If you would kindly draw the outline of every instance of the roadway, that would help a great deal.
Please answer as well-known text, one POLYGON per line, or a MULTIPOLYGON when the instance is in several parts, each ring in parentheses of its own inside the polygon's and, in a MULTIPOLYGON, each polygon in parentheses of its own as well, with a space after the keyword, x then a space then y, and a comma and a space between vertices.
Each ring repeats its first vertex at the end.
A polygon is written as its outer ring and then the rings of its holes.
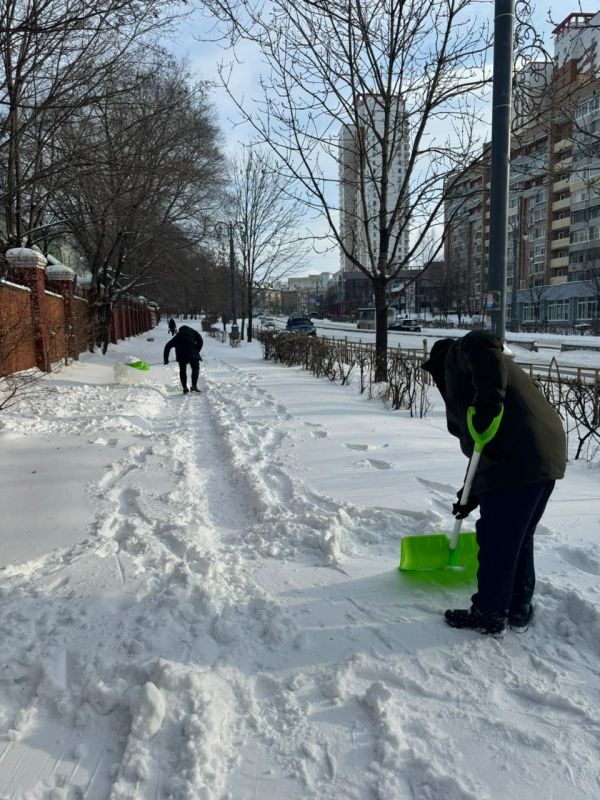
MULTIPOLYGON (((600 375, 600 351, 573 350, 561 351, 562 342, 576 343, 578 338, 584 338, 582 345, 596 345, 600 347, 600 337, 561 336, 554 334, 539 334, 509 333, 508 338, 508 346, 515 355, 515 361, 535 374, 546 375, 551 365, 555 375, 557 366, 562 377, 582 377, 589 380, 597 380, 600 375), (534 340, 538 343, 538 352, 531 352, 527 345, 534 340)), ((467 332, 463 330, 449 329, 437 329, 427 327, 420 332, 388 331, 388 344, 392 347, 400 346, 402 349, 423 351, 424 345, 429 352, 434 342, 445 337, 458 338, 467 332)), ((371 343, 375 343, 375 331, 357 330, 355 323, 337 323, 324 320, 313 319, 318 335, 325 337, 371 343)), ((277 329, 285 330, 287 317, 274 317, 277 329)))

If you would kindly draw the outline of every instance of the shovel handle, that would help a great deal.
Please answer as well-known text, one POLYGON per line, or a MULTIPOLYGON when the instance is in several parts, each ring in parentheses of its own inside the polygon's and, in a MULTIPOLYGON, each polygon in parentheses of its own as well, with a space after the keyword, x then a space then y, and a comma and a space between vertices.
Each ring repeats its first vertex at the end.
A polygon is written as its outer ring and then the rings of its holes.
POLYGON ((488 428, 479 434, 474 427, 473 421, 476 411, 475 406, 469 406, 467 412, 467 426, 470 434, 474 442, 474 450, 481 453, 485 445, 489 443, 495 436, 502 420, 504 411, 503 405, 498 415, 494 417, 488 428))
MULTIPOLYGON (((481 456, 481 450, 474 450, 470 460, 461 497, 461 503, 466 504, 470 495, 471 489, 481 456)), ((462 519, 456 519, 453 530, 450 537, 450 550, 455 550, 462 523, 462 519)))

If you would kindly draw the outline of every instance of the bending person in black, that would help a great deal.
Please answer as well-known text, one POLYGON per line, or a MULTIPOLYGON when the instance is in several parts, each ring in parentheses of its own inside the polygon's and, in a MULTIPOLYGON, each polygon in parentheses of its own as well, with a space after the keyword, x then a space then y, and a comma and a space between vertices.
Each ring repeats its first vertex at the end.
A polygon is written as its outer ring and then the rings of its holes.
POLYGON ((165 366, 168 362, 170 349, 175 347, 176 359, 179 365, 181 383, 184 395, 189 392, 187 385, 187 365, 189 364, 191 368, 191 392, 199 392, 197 384, 199 373, 199 363, 202 359, 200 353, 203 346, 203 339, 197 331, 185 325, 180 327, 177 333, 167 344, 164 349, 163 359, 165 366))
POLYGON ((444 339, 435 343, 423 368, 431 374, 445 402, 448 431, 459 439, 463 453, 470 458, 473 450, 473 442, 467 427, 467 409, 474 405, 473 427, 478 434, 483 433, 503 408, 503 416, 497 434, 484 448, 473 485, 472 494, 464 507, 459 501, 452 507, 454 515, 461 520, 480 505, 480 518, 476 524, 479 553, 478 586, 470 609, 448 610, 445 615, 446 622, 453 627, 473 629, 483 633, 502 634, 507 621, 514 630, 526 630, 533 613, 532 599, 535 585, 533 541, 535 529, 543 514, 556 480, 563 477, 566 465, 566 438, 560 417, 531 379, 512 359, 504 354, 502 342, 496 337, 483 331, 474 331, 457 340, 444 339))

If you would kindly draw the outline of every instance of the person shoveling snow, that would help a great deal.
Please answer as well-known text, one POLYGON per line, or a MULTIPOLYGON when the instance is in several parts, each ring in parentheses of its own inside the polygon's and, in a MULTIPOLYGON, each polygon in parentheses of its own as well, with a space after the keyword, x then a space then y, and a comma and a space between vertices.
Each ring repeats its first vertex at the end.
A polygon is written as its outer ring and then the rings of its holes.
POLYGON ((501 339, 482 331, 473 331, 458 340, 443 339, 435 343, 423 368, 431 374, 445 402, 448 431, 460 439, 462 452, 470 458, 474 447, 467 420, 469 407, 474 407, 472 426, 476 434, 484 435, 503 411, 499 429, 482 452, 478 469, 467 504, 462 506, 460 492, 452 510, 456 518, 463 518, 480 505, 480 516, 476 526, 479 549, 478 587, 469 610, 446 610, 445 620, 452 627, 469 629, 502 636, 508 622, 511 628, 526 630, 533 613, 532 599, 535 583, 533 536, 557 480, 563 477, 566 469, 566 437, 560 417, 526 373, 504 354, 501 339))
POLYGON ((167 344, 164 349, 164 365, 168 364, 170 350, 175 347, 176 359, 179 365, 180 378, 184 395, 189 392, 187 385, 187 365, 189 364, 191 368, 191 391, 196 393, 200 391, 197 385, 199 374, 199 364, 202 359, 200 353, 203 346, 203 340, 200 334, 189 326, 183 325, 167 344))

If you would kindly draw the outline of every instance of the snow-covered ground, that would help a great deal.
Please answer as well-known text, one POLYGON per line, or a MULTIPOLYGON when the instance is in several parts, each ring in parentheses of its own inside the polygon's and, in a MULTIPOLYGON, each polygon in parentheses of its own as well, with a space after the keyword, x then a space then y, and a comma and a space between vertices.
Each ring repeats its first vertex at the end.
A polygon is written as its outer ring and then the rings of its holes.
POLYGON ((131 375, 132 384, 117 384, 113 367, 131 354, 158 363, 168 336, 164 322, 153 333, 110 348, 107 357, 89 355, 45 380, 44 391, 0 416, 0 487, 2 515, 0 538, 0 793, 1 800, 153 800, 167 797, 196 800, 597 800, 600 795, 598 756, 600 741, 600 466, 573 462, 554 495, 537 536, 538 571, 537 616, 528 633, 497 640, 448 628, 441 619, 444 608, 466 606, 474 586, 461 580, 443 585, 424 578, 409 578, 397 571, 400 538, 405 534, 448 529, 450 507, 466 463, 446 429, 440 401, 425 420, 410 419, 343 387, 262 360, 257 344, 233 349, 206 337, 201 396, 182 396, 174 364, 131 375))

